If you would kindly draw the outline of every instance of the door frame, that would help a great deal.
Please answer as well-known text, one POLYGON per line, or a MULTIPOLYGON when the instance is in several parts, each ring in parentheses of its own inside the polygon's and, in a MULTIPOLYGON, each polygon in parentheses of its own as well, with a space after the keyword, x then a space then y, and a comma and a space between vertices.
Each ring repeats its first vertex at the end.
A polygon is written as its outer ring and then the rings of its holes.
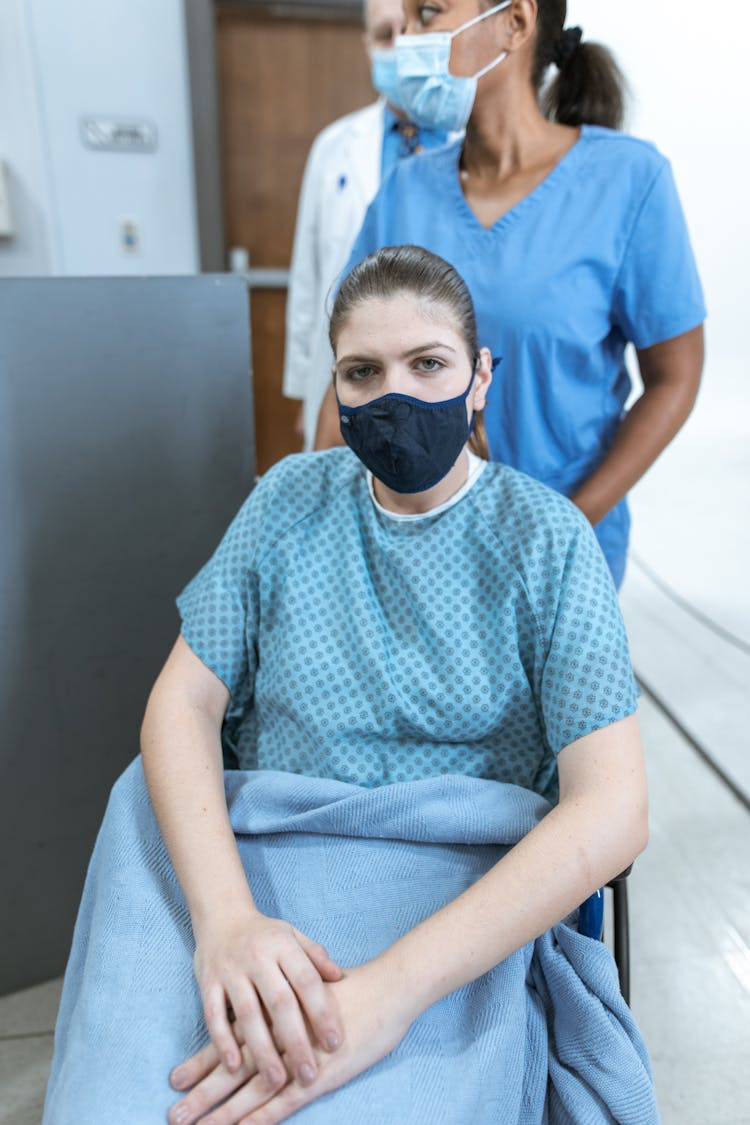
MULTIPOLYGON (((215 9, 220 0, 183 0, 183 5, 192 130, 194 177, 200 265, 201 272, 226 272, 228 268, 225 253, 225 222, 223 197, 218 76, 216 52, 215 9)), ((265 9, 275 17, 330 21, 345 18, 353 22, 362 20, 362 0, 283 0, 277 3, 267 0, 233 0, 235 8, 265 9)))

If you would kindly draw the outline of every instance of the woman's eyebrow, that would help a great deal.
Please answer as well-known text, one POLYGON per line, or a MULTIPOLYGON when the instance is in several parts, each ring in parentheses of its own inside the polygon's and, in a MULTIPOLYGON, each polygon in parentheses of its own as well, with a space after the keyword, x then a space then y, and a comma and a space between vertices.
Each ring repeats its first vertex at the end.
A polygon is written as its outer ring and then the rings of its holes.
POLYGON ((377 359, 371 356, 359 355, 349 355, 336 360, 336 367, 350 363, 378 363, 377 359))
POLYGON ((439 341, 435 341, 422 344, 403 353, 406 358, 419 354, 423 352, 438 349, 443 349, 455 353, 456 349, 446 343, 439 341))
MULTIPOLYGON (((455 353, 456 349, 446 343, 438 341, 421 344, 402 353, 402 358, 409 358, 423 353, 426 351, 432 351, 436 349, 443 349, 455 353)), ((356 354, 342 357, 336 361, 336 367, 346 364, 353 363, 377 363, 381 361, 376 357, 356 354)))

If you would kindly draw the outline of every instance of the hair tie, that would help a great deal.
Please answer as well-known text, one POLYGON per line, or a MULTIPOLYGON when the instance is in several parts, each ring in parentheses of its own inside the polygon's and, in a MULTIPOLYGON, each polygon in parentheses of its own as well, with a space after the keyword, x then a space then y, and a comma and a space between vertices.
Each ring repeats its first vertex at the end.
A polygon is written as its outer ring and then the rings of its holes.
POLYGON ((583 36, 583 32, 580 26, 568 28, 563 30, 556 41, 552 60, 560 71, 564 68, 578 48, 583 36))

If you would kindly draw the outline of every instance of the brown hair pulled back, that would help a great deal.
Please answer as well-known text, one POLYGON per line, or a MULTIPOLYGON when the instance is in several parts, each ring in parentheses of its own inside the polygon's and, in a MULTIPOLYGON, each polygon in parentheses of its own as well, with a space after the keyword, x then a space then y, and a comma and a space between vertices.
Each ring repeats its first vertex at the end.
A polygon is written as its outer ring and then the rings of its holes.
MULTIPOLYGON (((390 299, 400 294, 410 294, 444 309, 463 338, 471 363, 475 368, 479 355, 479 346, 473 302, 465 282, 449 262, 415 244, 392 247, 385 247, 363 259, 344 279, 335 297, 329 323, 329 337, 334 354, 340 329, 353 308, 371 299, 390 299)), ((481 457, 489 461, 489 451, 481 410, 474 413, 474 425, 469 445, 481 457)))
POLYGON ((593 124, 615 129, 622 129, 625 114, 626 92, 625 80, 610 50, 599 43, 581 41, 579 29, 565 29, 567 14, 567 0, 537 0, 538 8, 536 44, 531 80, 536 90, 540 91, 549 68, 553 64, 558 67, 558 72, 543 92, 541 99, 542 112, 551 120, 571 126, 593 124))

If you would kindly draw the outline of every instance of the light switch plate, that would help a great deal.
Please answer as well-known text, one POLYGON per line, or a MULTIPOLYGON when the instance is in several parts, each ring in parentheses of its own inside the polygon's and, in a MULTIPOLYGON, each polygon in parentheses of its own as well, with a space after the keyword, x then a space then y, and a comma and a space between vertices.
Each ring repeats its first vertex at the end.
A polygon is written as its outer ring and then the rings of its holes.
POLYGON ((121 252, 127 255, 140 255, 141 247, 140 225, 137 220, 130 218, 121 218, 119 222, 119 239, 121 252))

